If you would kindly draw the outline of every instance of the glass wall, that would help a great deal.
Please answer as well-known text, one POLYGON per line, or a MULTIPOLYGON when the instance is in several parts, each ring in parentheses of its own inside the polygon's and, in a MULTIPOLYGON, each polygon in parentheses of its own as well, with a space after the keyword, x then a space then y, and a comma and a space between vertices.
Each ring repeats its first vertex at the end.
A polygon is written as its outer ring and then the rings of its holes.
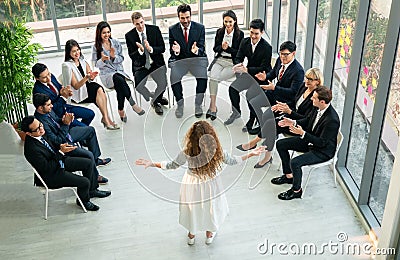
MULTIPOLYGON (((396 152, 400 134, 400 117, 399 119, 400 111, 399 105, 400 95, 400 79, 399 70, 395 69, 392 76, 392 82, 387 107, 383 131, 379 149, 377 157, 371 190, 369 201, 369 205, 373 213, 380 223, 382 222, 383 214, 385 206, 389 184, 396 152), (386 137, 390 142, 384 140, 386 137)), ((398 45, 395 68, 400 68, 400 45, 398 45)))
POLYGON ((325 54, 327 41, 327 35, 329 22, 330 12, 331 0, 318 0, 317 19, 317 23, 315 35, 315 45, 313 57, 313 63, 312 67, 316 67, 323 71, 324 69, 325 54))
POLYGON ((278 45, 287 40, 288 32, 288 23, 289 9, 290 1, 284 0, 282 0, 281 3, 281 13, 279 29, 279 38, 278 45))
POLYGON ((296 57, 296 58, 302 65, 304 62, 304 58, 306 33, 307 19, 308 4, 308 0, 302 0, 298 2, 297 24, 296 29, 297 29, 296 34, 295 42, 297 46, 296 57))
MULTIPOLYGON (((364 53, 362 63, 362 71, 360 75, 356 103, 356 110, 353 116, 353 123, 351 131, 349 153, 347 163, 347 167, 356 182, 357 185, 360 186, 367 145, 369 134, 369 128, 371 123, 375 97, 379 79, 378 77, 380 69, 387 26, 388 14, 385 16, 377 6, 372 5, 368 19, 368 37, 366 37, 364 53)), ((390 142, 388 136, 382 135, 384 144, 390 142)), ((385 1, 386 4, 390 5, 392 1, 385 1)))

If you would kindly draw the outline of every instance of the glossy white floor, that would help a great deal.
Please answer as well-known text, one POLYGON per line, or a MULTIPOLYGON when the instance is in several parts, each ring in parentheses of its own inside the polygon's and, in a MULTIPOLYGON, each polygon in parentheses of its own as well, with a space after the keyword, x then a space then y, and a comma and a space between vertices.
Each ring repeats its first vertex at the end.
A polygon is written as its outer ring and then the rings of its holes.
MULTIPOLYGON (((158 116, 150 109, 144 117, 139 117, 127 108, 128 121, 120 131, 108 131, 101 127, 99 110, 92 106, 97 115, 92 125, 96 128, 104 157, 110 157, 114 160, 110 165, 99 169, 102 174, 110 179, 110 183, 100 188, 112 190, 112 197, 92 200, 101 207, 99 212, 84 213, 76 205, 72 194, 68 191, 51 194, 48 220, 43 220, 43 197, 33 185, 33 174, 22 155, 0 155, 2 177, 0 183, 0 259, 260 259, 264 258, 279 259, 286 253, 293 257, 297 246, 313 242, 319 252, 326 251, 314 259, 368 259, 361 248, 361 255, 353 254, 354 250, 347 250, 348 244, 357 243, 361 246, 370 241, 340 186, 335 189, 332 175, 328 168, 315 171, 303 200, 280 201, 276 195, 290 187, 271 185, 270 179, 281 174, 278 170, 279 157, 274 153, 274 162, 262 182, 253 190, 249 189, 249 180, 253 176, 252 185, 261 178, 266 169, 253 170, 253 165, 257 162, 257 158, 250 159, 247 164, 224 168, 224 183, 226 187, 233 184, 226 194, 230 208, 230 213, 211 246, 204 245, 205 235, 198 232, 195 246, 186 245, 186 231, 178 223, 178 204, 166 201, 176 199, 180 188, 173 180, 179 180, 183 171, 171 171, 160 175, 156 169, 145 170, 133 165, 134 160, 141 157, 162 160, 174 155, 187 128, 196 119, 188 114, 193 113, 192 100, 187 99, 184 118, 177 120, 173 114, 174 108, 165 111, 163 118, 158 116), (167 183, 161 180, 160 176, 166 176, 167 183), (323 247, 324 243, 334 245, 323 247), (286 246, 276 247, 281 243, 286 246)), ((247 134, 240 132, 244 122, 236 122, 227 128, 217 119, 214 123, 225 149, 237 155, 242 153, 233 147, 249 138, 247 134)), ((218 103, 218 113, 222 121, 228 117, 230 108, 227 88, 221 87, 218 103)), ((42 55, 38 60, 46 63, 56 75, 60 74, 62 55, 42 55)), ((110 94, 117 120, 115 93, 110 94)), ((298 259, 310 259, 310 254, 296 254, 298 259)), ((212 48, 212 36, 207 36, 208 51, 212 48)), ((126 72, 130 72, 130 58, 125 61, 126 72)), ((192 90, 185 88, 185 96, 190 95, 192 90)), ((143 101, 143 107, 149 109, 149 105, 143 101)), ((184 83, 189 86, 192 81, 188 80, 184 83)), ((205 108, 209 107, 207 96, 205 108)))

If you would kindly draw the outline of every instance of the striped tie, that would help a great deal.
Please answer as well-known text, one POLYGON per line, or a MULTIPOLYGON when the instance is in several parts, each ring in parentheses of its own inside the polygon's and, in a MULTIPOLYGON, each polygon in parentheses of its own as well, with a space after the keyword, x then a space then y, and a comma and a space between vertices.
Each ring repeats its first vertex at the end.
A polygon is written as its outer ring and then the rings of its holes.
POLYGON ((279 81, 282 79, 284 71, 285 71, 285 67, 283 64, 280 71, 279 78, 278 77, 279 81))
MULTIPOLYGON (((41 141, 45 146, 47 148, 54 154, 55 154, 54 150, 52 148, 46 141, 42 136, 40 139, 41 141)), ((64 168, 64 164, 62 160, 59 160, 60 167, 63 168, 64 168)))

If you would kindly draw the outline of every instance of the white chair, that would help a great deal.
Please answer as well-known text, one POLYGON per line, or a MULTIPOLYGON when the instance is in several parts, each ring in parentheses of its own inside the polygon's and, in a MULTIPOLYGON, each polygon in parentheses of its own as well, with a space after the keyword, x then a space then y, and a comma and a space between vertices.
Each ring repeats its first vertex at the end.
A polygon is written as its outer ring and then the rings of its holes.
POLYGON ((53 191, 62 190, 66 190, 68 189, 73 191, 81 206, 85 213, 87 213, 87 211, 78 195, 75 187, 65 187, 54 189, 52 189, 48 188, 48 187, 44 181, 35 169, 32 167, 36 177, 39 179, 43 186, 35 186, 38 187, 40 189, 43 194, 45 198, 45 212, 44 219, 47 220, 48 216, 48 203, 49 193, 53 191))
POLYGON ((320 163, 307 166, 310 168, 309 173, 307 177, 306 183, 303 189, 303 196, 304 196, 307 186, 309 182, 310 177, 312 173, 315 169, 320 168, 326 166, 331 166, 331 168, 333 172, 334 177, 335 187, 337 187, 337 181, 336 176, 337 174, 335 168, 334 168, 336 164, 337 160, 337 154, 339 149, 341 145, 343 140, 343 136, 339 129, 339 131, 337 137, 337 144, 335 154, 333 158, 325 162, 320 163))

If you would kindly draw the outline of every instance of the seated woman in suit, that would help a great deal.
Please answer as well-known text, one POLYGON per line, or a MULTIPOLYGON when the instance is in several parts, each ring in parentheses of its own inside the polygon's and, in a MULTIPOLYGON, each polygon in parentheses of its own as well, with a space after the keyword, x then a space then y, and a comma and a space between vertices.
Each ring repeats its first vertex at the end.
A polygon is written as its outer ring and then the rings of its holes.
POLYGON ((103 21, 97 25, 96 32, 95 43, 92 49, 92 60, 99 69, 100 71, 100 78, 105 87, 110 88, 115 88, 117 93, 118 109, 120 117, 123 122, 127 122, 127 117, 124 110, 124 99, 127 99, 135 112, 139 115, 143 115, 145 111, 137 105, 132 97, 130 88, 126 81, 126 79, 130 80, 129 76, 124 72, 122 64, 124 60, 121 44, 118 40, 111 38, 111 27, 107 22, 103 21))
POLYGON ((304 118, 314 109, 311 98, 314 92, 317 87, 323 85, 323 73, 317 68, 311 68, 305 72, 305 81, 299 89, 295 97, 295 108, 290 108, 286 103, 278 102, 270 108, 277 116, 274 121, 268 120, 262 120, 264 121, 261 132, 256 137, 245 144, 241 144, 236 147, 240 150, 245 151, 256 148, 258 142, 265 138, 263 145, 267 145, 267 151, 264 158, 253 167, 256 168, 262 168, 267 164, 272 162, 271 152, 274 146, 276 136, 281 133, 290 134, 292 135, 287 127, 281 127, 277 124, 284 116, 296 120, 304 118), (274 127, 274 123, 276 128, 276 135, 270 133, 274 127))
POLYGON ((77 103, 83 102, 96 104, 99 108, 103 117, 102 118, 102 122, 107 129, 112 130, 119 129, 118 125, 110 119, 107 107, 107 98, 103 88, 97 83, 93 81, 99 72, 92 72, 90 66, 81 53, 81 49, 75 40, 71 39, 66 42, 65 49, 65 61, 62 65, 63 85, 70 85, 73 87, 72 92, 73 90, 72 100, 77 103))
POLYGON ((214 46, 215 58, 209 67, 210 75, 209 90, 210 88, 210 105, 205 118, 211 118, 211 120, 215 120, 217 111, 216 102, 216 97, 218 89, 218 83, 221 81, 227 80, 235 76, 232 69, 233 65, 233 61, 238 51, 240 43, 244 37, 244 33, 239 28, 237 24, 237 19, 236 15, 231 9, 223 13, 223 27, 218 29, 216 33, 214 46))

